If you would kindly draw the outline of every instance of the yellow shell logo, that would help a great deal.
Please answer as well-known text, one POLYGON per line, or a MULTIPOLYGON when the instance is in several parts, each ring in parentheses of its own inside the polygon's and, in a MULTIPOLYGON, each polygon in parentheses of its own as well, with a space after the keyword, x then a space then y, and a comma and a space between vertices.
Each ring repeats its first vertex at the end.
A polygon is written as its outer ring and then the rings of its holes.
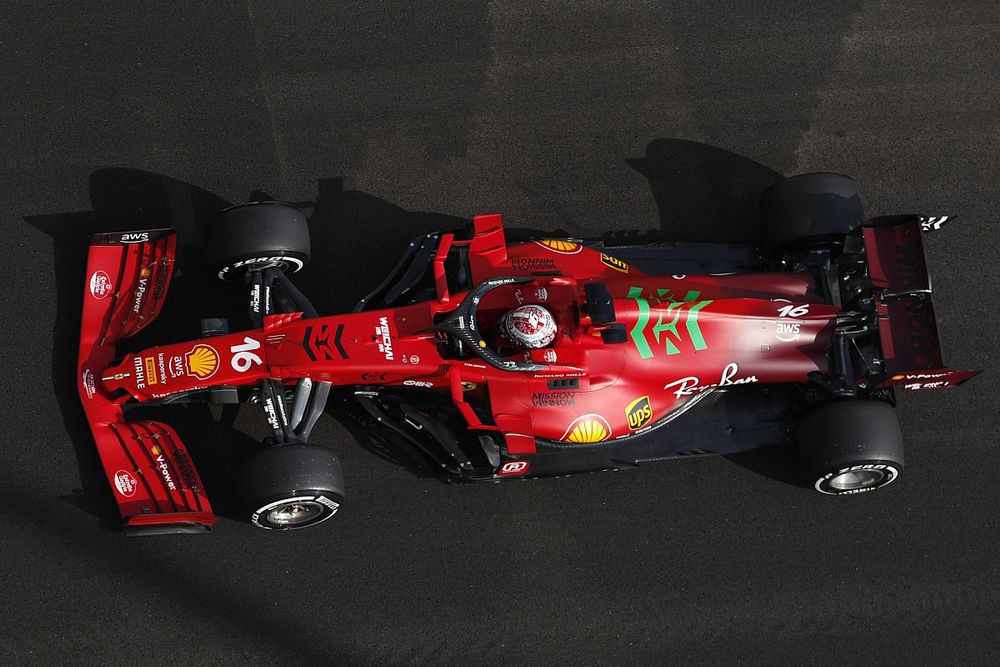
POLYGON ((575 254, 581 251, 582 245, 570 241, 555 239, 545 239, 536 241, 540 245, 548 249, 561 254, 575 254))
POLYGON ((185 354, 185 362, 188 374, 203 380, 210 378, 217 371, 218 367, 219 356, 215 349, 210 346, 202 344, 198 344, 189 352, 185 354))
POLYGON ((594 414, 589 414, 578 418, 571 423, 561 440, 576 443, 594 443, 602 441, 610 437, 611 432, 611 428, 607 421, 601 416, 594 414))

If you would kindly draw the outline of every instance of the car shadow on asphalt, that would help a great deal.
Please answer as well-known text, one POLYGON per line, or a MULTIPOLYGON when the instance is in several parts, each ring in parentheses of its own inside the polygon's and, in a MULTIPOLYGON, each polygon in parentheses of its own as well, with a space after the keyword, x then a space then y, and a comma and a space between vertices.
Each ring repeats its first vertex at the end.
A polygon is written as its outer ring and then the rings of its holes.
MULTIPOLYGON (((760 196, 766 188, 783 179, 781 174, 764 165, 725 149, 690 140, 674 138, 658 138, 647 143, 644 156, 625 159, 626 163, 646 178, 658 209, 659 227, 656 231, 663 239, 678 242, 756 243, 760 237, 758 209, 760 196)), ((606 236, 614 236, 616 232, 606 232, 606 236)))
MULTIPOLYGON (((199 320, 206 317, 227 317, 233 330, 248 326, 246 297, 240 286, 214 280, 202 254, 200 229, 211 216, 232 204, 228 200, 197 186, 160 174, 121 167, 95 170, 89 179, 90 211, 26 216, 24 220, 53 239, 57 308, 52 330, 52 386, 80 468, 81 487, 60 498, 98 518, 107 530, 119 530, 120 522, 80 404, 75 379, 88 236, 98 232, 172 227, 178 230, 178 266, 160 317, 144 331, 119 345, 123 351, 200 337, 199 320)), ((305 209, 310 223, 312 258, 295 282, 321 313, 346 312, 390 271, 410 240, 434 231, 462 229, 471 220, 438 213, 409 211, 377 196, 344 187, 343 178, 318 178, 315 200, 291 203, 305 209)), ((758 237, 757 202, 762 191, 783 177, 768 167, 721 148, 682 139, 663 138, 649 141, 645 155, 626 162, 647 179, 659 211, 659 228, 631 232, 609 231, 604 236, 613 239, 718 242, 754 242, 758 237)), ((188 445, 218 514, 241 518, 234 492, 236 463, 253 451, 256 441, 235 428, 235 411, 198 405, 136 410, 136 416, 168 420, 188 445)), ((343 403, 332 399, 328 412, 344 424, 364 448, 419 475, 422 471, 378 438, 373 438, 343 403)), ((759 474, 798 485, 797 477, 772 448, 732 455, 727 458, 759 474)), ((246 200, 270 198, 268 194, 252 190, 246 200)), ((563 230, 547 230, 550 234, 569 235, 563 230)), ((522 236, 537 230, 516 230, 522 236)))

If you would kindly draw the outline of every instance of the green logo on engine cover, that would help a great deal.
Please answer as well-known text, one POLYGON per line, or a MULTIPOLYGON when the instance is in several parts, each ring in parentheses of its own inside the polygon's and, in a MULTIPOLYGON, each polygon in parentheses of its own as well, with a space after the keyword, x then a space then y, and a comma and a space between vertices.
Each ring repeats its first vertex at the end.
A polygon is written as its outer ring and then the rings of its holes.
POLYGON ((646 331, 655 314, 656 320, 650 329, 656 345, 663 345, 668 356, 681 353, 678 344, 685 338, 677 328, 683 318, 688 337, 694 350, 708 349, 698 322, 698 312, 713 301, 698 299, 700 291, 688 291, 682 300, 678 300, 671 296, 668 289, 657 289, 655 295, 643 297, 641 287, 631 287, 627 295, 637 303, 638 315, 629 334, 642 359, 653 358, 654 353, 646 331))

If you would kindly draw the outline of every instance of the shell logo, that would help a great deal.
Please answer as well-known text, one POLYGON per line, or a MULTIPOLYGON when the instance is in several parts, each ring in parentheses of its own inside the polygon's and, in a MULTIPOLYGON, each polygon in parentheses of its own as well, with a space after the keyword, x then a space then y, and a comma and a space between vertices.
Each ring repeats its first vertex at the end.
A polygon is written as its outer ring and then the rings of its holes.
POLYGON ((575 443, 594 443, 602 441, 610 437, 612 429, 606 419, 596 414, 588 414, 580 417, 572 422, 560 440, 575 443))
POLYGON ((559 254, 575 254, 580 252, 583 247, 579 244, 569 241, 557 239, 542 239, 534 242, 544 247, 559 254))
POLYGON ((189 352, 184 354, 186 369, 188 374, 204 381, 214 375, 218 368, 219 364, 219 356, 216 350, 208 345, 202 344, 198 344, 189 352))

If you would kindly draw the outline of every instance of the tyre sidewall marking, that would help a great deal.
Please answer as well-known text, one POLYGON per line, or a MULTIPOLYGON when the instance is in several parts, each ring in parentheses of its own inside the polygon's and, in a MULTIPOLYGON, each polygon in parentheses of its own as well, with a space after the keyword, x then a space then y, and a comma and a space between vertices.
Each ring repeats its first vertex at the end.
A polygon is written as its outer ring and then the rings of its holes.
POLYGON ((896 466, 890 463, 864 462, 841 467, 818 478, 814 485, 815 490, 826 495, 855 495, 879 489, 892 483, 898 476, 898 470, 896 466), (843 473, 857 470, 880 470, 886 473, 887 479, 876 485, 858 489, 839 491, 826 490, 824 483, 843 473))
POLYGON ((322 494, 317 495, 297 496, 277 500, 267 504, 254 511, 251 517, 251 523, 260 528, 271 530, 287 530, 314 526, 332 517, 339 510, 340 504, 322 494), (279 505, 283 505, 301 501, 317 502, 328 511, 317 520, 301 526, 286 526, 278 527, 262 522, 261 517, 279 505))
POLYGON ((225 279, 231 270, 250 266, 256 263, 270 263, 283 262, 291 265, 288 272, 295 273, 304 267, 304 261, 296 257, 281 255, 274 255, 263 257, 252 257, 247 259, 234 262, 222 268, 218 273, 219 279, 225 279))

